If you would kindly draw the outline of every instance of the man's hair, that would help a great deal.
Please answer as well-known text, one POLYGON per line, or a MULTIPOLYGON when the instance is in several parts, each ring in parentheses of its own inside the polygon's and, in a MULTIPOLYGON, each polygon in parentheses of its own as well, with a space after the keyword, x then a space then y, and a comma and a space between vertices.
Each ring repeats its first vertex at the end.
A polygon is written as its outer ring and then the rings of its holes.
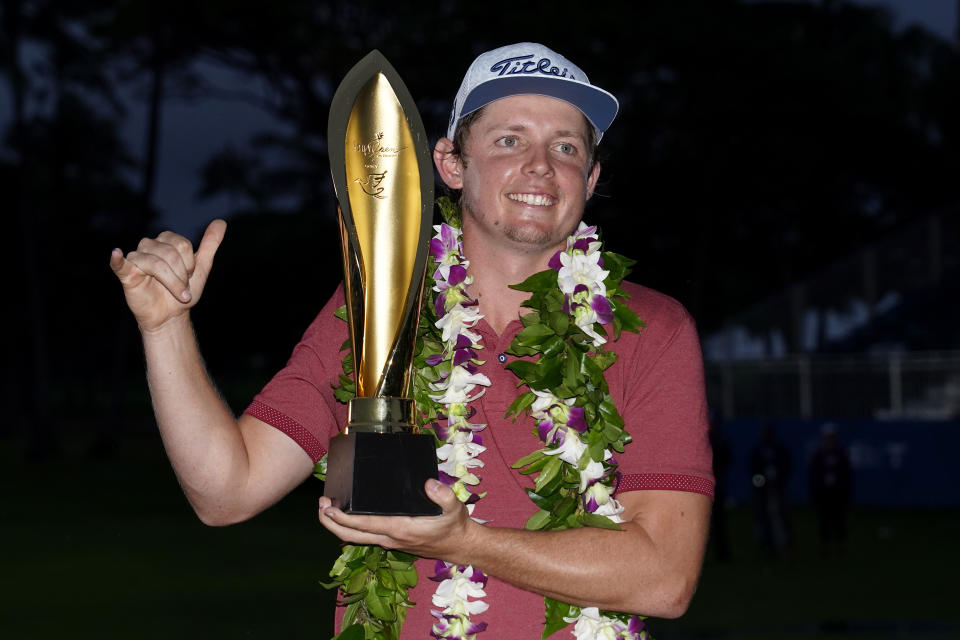
MULTIPOLYGON (((467 162, 466 143, 471 127, 484 113, 486 105, 462 117, 457 124, 452 142, 453 146, 451 153, 459 158, 465 167, 467 162)), ((583 114, 585 124, 587 149, 587 173, 591 172, 598 160, 597 155, 598 145, 595 128, 583 114)))

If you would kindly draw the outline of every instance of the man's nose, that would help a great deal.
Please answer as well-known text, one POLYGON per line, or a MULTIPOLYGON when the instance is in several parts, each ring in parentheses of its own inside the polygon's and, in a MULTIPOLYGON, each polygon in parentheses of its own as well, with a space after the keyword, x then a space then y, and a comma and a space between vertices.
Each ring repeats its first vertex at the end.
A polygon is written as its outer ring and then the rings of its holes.
POLYGON ((525 158, 524 172, 539 176, 547 177, 553 174, 553 168, 548 148, 538 145, 534 145, 528 151, 525 158))

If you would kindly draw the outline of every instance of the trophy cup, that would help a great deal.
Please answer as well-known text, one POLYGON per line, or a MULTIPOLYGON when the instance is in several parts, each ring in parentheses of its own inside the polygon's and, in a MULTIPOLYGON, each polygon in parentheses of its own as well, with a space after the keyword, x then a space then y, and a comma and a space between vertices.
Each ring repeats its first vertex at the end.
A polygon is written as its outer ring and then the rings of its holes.
POLYGON ((344 284, 357 396, 350 401, 346 428, 330 441, 324 494, 337 506, 348 513, 392 515, 439 515, 442 510, 425 495, 424 481, 438 476, 434 436, 416 433, 415 404, 411 397, 411 374, 433 211, 433 173, 427 137, 415 103, 396 71, 376 49, 351 68, 332 99, 328 125, 328 152, 338 205, 344 270, 344 284))

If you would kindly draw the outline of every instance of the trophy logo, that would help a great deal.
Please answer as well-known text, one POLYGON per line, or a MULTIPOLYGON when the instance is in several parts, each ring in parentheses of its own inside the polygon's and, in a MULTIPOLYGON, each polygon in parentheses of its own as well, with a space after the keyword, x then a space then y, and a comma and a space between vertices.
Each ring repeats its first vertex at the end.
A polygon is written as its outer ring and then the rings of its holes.
POLYGON ((330 441, 325 495, 346 512, 392 515, 438 515, 442 510, 425 495, 424 482, 438 476, 434 436, 417 433, 415 404, 412 399, 411 373, 433 213, 433 171, 427 138, 416 105, 396 71, 377 50, 367 55, 344 77, 332 100, 328 128, 328 150, 333 181, 339 206, 345 293, 357 395, 350 401, 347 426, 330 441))
POLYGON ((369 195, 381 199, 386 197, 384 194, 385 188, 380 185, 386 177, 387 171, 377 173, 370 173, 364 178, 354 178, 354 182, 358 183, 363 191, 369 195))

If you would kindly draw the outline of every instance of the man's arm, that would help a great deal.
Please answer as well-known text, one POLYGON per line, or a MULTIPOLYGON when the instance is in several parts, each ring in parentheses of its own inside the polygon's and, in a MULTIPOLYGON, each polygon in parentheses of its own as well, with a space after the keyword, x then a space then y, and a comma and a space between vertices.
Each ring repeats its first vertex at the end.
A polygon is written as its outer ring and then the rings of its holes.
POLYGON ((166 450, 187 498, 203 522, 214 525, 228 524, 249 518, 278 500, 308 476, 313 466, 308 455, 288 437, 248 414, 236 419, 217 393, 205 369, 189 317, 189 310, 200 298, 227 225, 222 221, 214 221, 207 229, 195 254, 189 240, 167 231, 155 238, 142 240, 137 250, 125 256, 116 249, 109 262, 123 287, 126 300, 137 321, 143 339, 148 381, 155 414, 166 450))
POLYGON ((444 509, 441 516, 413 518, 347 515, 331 506, 326 498, 320 498, 320 522, 342 540, 362 544, 376 544, 458 564, 467 564, 524 589, 577 605, 667 618, 682 616, 692 598, 702 562, 709 524, 710 499, 700 494, 671 491, 633 491, 617 497, 625 509, 622 531, 587 528, 549 532, 487 527, 472 521, 449 488, 435 481, 427 481, 427 494, 444 509))

